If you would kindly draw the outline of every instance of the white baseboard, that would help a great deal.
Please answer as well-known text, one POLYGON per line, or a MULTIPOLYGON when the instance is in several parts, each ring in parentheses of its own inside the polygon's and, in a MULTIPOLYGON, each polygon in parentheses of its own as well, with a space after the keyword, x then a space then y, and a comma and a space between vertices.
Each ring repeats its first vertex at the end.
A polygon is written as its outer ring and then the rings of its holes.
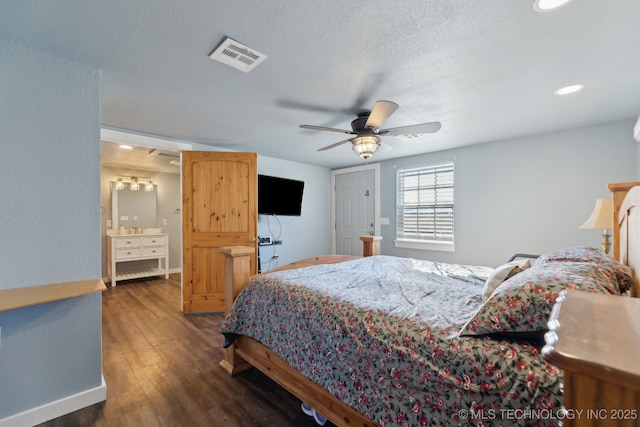
POLYGON ((105 379, 102 376, 102 384, 98 387, 84 391, 80 393, 22 412, 0 420, 0 427, 33 426, 59 417, 106 400, 107 396, 105 379))

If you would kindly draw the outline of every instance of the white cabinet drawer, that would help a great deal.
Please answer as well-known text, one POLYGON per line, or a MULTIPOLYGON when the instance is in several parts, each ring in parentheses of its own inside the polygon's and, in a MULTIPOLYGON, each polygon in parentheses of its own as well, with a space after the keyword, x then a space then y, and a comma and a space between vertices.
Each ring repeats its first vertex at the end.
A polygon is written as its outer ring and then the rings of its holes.
POLYGON ((166 251, 166 247, 164 246, 146 246, 142 248, 142 256, 164 256, 166 251))
POLYGON ((113 287, 118 281, 162 275, 169 279, 169 262, 168 239, 167 234, 155 234, 139 235, 107 235, 108 275, 113 287), (153 266, 153 260, 157 261, 157 266, 153 266), (138 265, 138 261, 144 261, 138 265))
POLYGON ((116 260, 121 260, 126 259, 137 258, 141 256, 141 249, 138 247, 125 248, 127 247, 123 248, 117 248, 115 252, 115 256, 116 260))
POLYGON ((142 243, 143 246, 147 246, 164 245, 165 243, 165 236, 161 236, 143 237, 145 236, 141 237, 142 243))
POLYGON ((115 238, 115 245, 116 249, 124 248, 139 247, 141 244, 141 239, 138 237, 117 237, 119 238, 115 238))

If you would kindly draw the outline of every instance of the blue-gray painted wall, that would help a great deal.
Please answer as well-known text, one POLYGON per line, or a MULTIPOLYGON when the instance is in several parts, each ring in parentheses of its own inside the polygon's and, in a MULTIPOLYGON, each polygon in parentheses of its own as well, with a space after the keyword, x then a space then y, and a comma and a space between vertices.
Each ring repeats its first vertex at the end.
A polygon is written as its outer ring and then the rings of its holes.
POLYGON ((503 262, 513 253, 539 253, 576 245, 601 246, 601 230, 587 230, 577 228, 589 217, 597 198, 610 197, 607 187, 608 183, 638 180, 636 160, 639 145, 632 137, 633 120, 629 119, 562 131, 477 145, 381 162, 381 216, 390 218, 390 225, 381 226, 382 241, 381 250, 383 254, 429 259, 437 261, 495 266, 503 262), (395 209, 395 168, 444 162, 455 161, 455 236, 456 250, 452 253, 394 248, 396 214, 395 209))
MULTIPOLYGON (((381 162, 381 216, 390 218, 391 225, 382 227, 382 253, 452 262, 496 265, 514 252, 540 252, 576 244, 600 245, 598 232, 576 228, 588 217, 597 197, 607 197, 606 183, 640 179, 637 144, 631 136, 634 119, 381 162), (454 160, 456 162, 456 253, 398 250, 393 247, 395 212, 395 167, 454 160)), ((0 95, 0 125, 3 150, 0 165, 0 290, 100 277, 100 176, 99 172, 100 80, 99 71, 0 40, 0 95)), ((0 419, 101 385, 101 296, 97 294, 39 306, 0 313, 0 419)), ((330 173, 329 169, 260 157, 259 173, 304 180, 306 185, 302 217, 281 219, 283 245, 278 250, 281 264, 330 251, 330 173)), ((265 233, 265 218, 259 222, 259 233, 265 233)))
MULTIPOLYGON (((0 121, 2 153, 0 163, 0 289, 19 288, 100 277, 100 188, 99 184, 100 74, 97 70, 0 40, 0 121)), ((101 336, 101 297, 100 293, 91 295, 0 313, 0 420, 100 386, 102 379, 101 336)))
POLYGON ((278 216, 277 220, 271 216, 259 215, 258 231, 260 235, 272 235, 282 240, 283 244, 278 246, 264 246, 260 248, 261 261, 263 271, 276 267, 275 261, 270 264, 265 264, 274 254, 278 255, 277 265, 281 266, 302 259, 331 253, 331 208, 330 169, 262 156, 258 157, 258 172, 261 174, 304 181, 304 190, 301 216, 297 217, 287 216, 278 216))

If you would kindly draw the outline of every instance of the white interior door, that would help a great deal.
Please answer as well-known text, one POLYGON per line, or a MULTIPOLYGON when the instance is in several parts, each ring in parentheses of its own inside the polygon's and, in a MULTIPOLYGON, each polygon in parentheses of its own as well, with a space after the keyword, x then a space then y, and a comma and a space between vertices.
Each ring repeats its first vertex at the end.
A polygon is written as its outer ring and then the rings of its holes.
POLYGON ((364 235, 380 234, 378 222, 379 214, 378 168, 373 165, 361 168, 352 168, 333 172, 335 190, 334 197, 334 250, 335 254, 354 255, 362 255, 362 243, 359 238, 364 235))

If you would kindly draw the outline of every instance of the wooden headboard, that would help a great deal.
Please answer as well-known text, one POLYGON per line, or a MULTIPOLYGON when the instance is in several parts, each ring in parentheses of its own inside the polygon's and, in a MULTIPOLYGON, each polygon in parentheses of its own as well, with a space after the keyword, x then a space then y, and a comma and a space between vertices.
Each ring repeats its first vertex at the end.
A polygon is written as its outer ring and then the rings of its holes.
POLYGON ((632 295, 636 297, 640 297, 640 282, 639 278, 640 270, 640 182, 626 182, 624 183, 613 183, 608 185, 609 190, 613 193, 613 238, 614 248, 613 257, 622 263, 628 265, 633 269, 634 284, 632 295))

